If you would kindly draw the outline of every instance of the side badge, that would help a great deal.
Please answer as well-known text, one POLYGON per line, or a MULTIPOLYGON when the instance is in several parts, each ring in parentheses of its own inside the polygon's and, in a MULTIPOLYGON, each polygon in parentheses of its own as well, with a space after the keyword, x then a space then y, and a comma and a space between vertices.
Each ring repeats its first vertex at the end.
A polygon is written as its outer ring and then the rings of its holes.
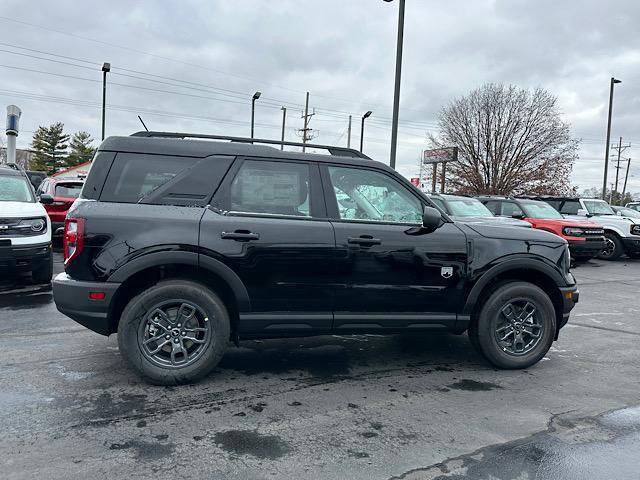
POLYGON ((451 278, 453 275, 453 267, 449 266, 447 267, 441 267, 441 276, 446 279, 451 278))

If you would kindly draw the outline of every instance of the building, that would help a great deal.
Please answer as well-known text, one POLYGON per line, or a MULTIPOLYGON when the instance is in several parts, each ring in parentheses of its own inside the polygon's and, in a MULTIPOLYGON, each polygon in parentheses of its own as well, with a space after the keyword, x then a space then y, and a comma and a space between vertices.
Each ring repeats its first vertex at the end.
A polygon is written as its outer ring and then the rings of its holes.
POLYGON ((60 171, 51 176, 59 179, 74 180, 79 179, 84 180, 88 173, 91 164, 91 160, 83 163, 60 171))

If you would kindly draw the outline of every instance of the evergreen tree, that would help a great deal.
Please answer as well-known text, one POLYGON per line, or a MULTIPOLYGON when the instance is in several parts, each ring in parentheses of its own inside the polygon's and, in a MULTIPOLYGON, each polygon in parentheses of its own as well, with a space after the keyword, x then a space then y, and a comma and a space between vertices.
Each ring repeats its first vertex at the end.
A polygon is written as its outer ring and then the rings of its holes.
POLYGON ((66 159, 66 163, 67 167, 72 167, 91 160, 96 150, 93 146, 93 140, 88 132, 84 131, 80 131, 73 134, 69 146, 69 154, 66 159))
POLYGON ((58 122, 48 127, 39 126, 33 136, 31 147, 36 153, 35 153, 30 165, 31 170, 45 171, 49 176, 55 173, 60 169, 66 167, 66 158, 69 136, 63 132, 64 123, 58 122))

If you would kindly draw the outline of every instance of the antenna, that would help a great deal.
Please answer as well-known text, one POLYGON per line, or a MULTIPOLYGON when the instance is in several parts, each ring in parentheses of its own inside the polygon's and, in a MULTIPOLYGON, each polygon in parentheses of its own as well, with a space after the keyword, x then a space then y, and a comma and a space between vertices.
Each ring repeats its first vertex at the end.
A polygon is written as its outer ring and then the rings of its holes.
POLYGON ((149 131, 145 124, 140 115, 138 115, 138 118, 147 132, 149 131))

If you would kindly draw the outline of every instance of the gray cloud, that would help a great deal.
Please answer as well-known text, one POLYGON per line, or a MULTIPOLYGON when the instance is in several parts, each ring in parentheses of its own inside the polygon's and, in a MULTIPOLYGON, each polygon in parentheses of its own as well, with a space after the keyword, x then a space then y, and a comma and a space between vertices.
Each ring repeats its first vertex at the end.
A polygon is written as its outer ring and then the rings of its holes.
MULTIPOLYGON (((379 0, 321 1, 258 0, 165 2, 111 0, 107 2, 35 2, 14 4, 1 15, 47 28, 39 28, 0 18, 3 42, 94 62, 81 68, 0 52, 0 63, 94 80, 86 81, 0 67, 0 103, 16 103, 23 108, 21 146, 27 145, 36 126, 63 120, 69 131, 84 129, 100 137, 101 63, 109 60, 114 67, 108 96, 108 134, 128 134, 141 128, 136 116, 139 112, 151 128, 245 135, 249 134, 250 96, 259 89, 264 95, 257 103, 257 136, 279 138, 282 104, 288 105, 287 138, 295 139, 306 89, 317 112, 310 125, 319 131, 318 142, 346 144, 347 115, 354 114, 352 145, 358 145, 360 117, 368 109, 375 111, 367 123, 365 151, 378 160, 388 160, 395 46, 397 4, 379 0), (115 74, 133 74, 118 67, 174 78, 224 90, 153 83, 115 74), (189 94, 207 98, 190 97, 121 86, 116 83, 189 94), (53 96, 91 103, 87 106, 53 102, 53 96), (46 98, 24 98, 23 94, 35 94, 46 98)), ((486 82, 503 82, 531 88, 541 86, 556 94, 567 121, 572 124, 574 137, 583 139, 580 159, 575 166, 573 181, 582 187, 601 185, 609 76, 614 75, 624 80, 616 89, 613 139, 621 135, 635 146, 626 152, 633 157, 640 151, 640 47, 635 29, 640 17, 639 2, 487 0, 438 2, 409 0, 407 6, 398 169, 408 177, 417 173, 419 155, 427 132, 434 132, 437 113, 444 103, 486 82)), ((631 189, 640 192, 640 156, 632 170, 631 189)), ((30 53, 1 45, 0 49, 30 53)))

